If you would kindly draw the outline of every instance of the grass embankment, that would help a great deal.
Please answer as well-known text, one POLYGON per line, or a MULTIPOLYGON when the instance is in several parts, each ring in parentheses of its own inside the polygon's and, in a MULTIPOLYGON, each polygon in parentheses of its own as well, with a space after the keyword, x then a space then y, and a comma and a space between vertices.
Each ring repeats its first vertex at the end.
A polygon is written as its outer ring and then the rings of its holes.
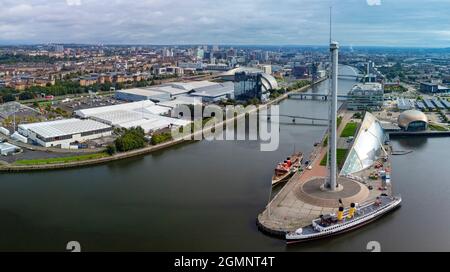
POLYGON ((439 125, 433 124, 429 124, 429 129, 433 131, 447 131, 449 130, 445 127, 439 125))
POLYGON ((357 128, 357 123, 353 122, 349 122, 344 129, 341 134, 340 137, 350 137, 355 135, 357 128))
MULTIPOLYGON (((348 149, 337 149, 336 152, 337 152, 337 156, 336 161, 337 159, 337 165, 340 166, 344 163, 348 149)), ((325 154, 325 155, 321 161, 320 165, 322 166, 326 166, 328 161, 328 154, 325 154)))
POLYGON ((67 157, 51 158, 44 159, 24 160, 20 160, 15 162, 16 165, 29 165, 27 166, 33 165, 54 164, 67 163, 84 161, 89 160, 97 159, 110 156, 106 153, 94 153, 96 154, 91 154, 76 156, 67 157))

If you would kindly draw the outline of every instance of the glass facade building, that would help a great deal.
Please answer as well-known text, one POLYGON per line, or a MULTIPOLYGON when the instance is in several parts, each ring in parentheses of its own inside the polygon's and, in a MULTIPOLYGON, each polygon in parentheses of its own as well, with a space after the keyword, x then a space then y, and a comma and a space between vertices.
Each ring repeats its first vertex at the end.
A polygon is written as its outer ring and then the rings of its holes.
POLYGON ((235 74, 234 93, 235 99, 240 100, 246 100, 256 98, 262 100, 263 96, 262 81, 262 77, 261 73, 240 72, 235 74))
POLYGON ((352 110, 379 110, 383 106, 384 100, 383 98, 384 92, 382 85, 379 83, 366 83, 364 84, 359 84, 355 85, 348 95, 347 109, 352 110))
POLYGON ((355 139, 354 144, 349 153, 340 174, 344 176, 352 174, 363 170, 373 165, 377 158, 382 151, 382 146, 387 138, 386 134, 378 120, 370 113, 366 113, 365 117, 362 123, 358 134, 355 139))

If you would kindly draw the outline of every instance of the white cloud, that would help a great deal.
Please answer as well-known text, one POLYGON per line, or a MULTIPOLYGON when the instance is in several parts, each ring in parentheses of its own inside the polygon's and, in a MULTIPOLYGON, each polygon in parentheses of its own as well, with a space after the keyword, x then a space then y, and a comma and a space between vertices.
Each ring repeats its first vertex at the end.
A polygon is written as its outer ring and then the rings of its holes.
MULTIPOLYGON (((128 43, 151 44, 209 43, 244 44, 326 44, 329 38, 328 6, 329 0, 285 0, 281 1, 267 0, 191 0, 187 1, 175 0, 140 0, 136 1, 124 0, 0 0, 0 43, 22 42, 31 43, 63 42, 70 43, 128 43), (302 16, 298 16, 300 2, 302 16)), ((433 6, 422 0, 398 0, 392 1, 366 0, 366 5, 360 0, 346 0, 336 5, 334 38, 343 44, 364 45, 388 45, 393 44, 447 46, 450 35, 445 31, 450 28, 447 12, 450 8, 450 0, 433 0, 433 6), (381 3, 383 10, 376 9, 381 3)))
POLYGON ((81 6, 82 3, 81 0, 66 0, 67 5, 70 6, 81 6))
POLYGON ((368 5, 371 6, 377 6, 381 5, 381 0, 366 0, 368 5))

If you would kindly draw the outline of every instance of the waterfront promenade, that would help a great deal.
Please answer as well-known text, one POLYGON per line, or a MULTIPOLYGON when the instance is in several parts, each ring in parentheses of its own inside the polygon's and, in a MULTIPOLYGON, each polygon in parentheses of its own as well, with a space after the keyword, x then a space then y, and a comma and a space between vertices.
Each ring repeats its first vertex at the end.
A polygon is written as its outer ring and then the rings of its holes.
MULTIPOLYGON (((381 179, 371 180, 366 178, 376 170, 373 166, 358 173, 354 173, 354 179, 339 177, 338 182, 343 188, 337 192, 332 193, 324 191, 320 188, 328 174, 327 167, 320 165, 323 157, 327 154, 328 148, 320 145, 315 148, 310 157, 312 167, 294 175, 281 190, 268 204, 263 212, 258 215, 257 220, 258 227, 264 232, 274 236, 283 237, 286 232, 294 231, 299 228, 309 225, 311 221, 321 215, 335 212, 339 206, 338 198, 342 200, 344 205, 348 206, 352 203, 363 203, 367 201, 374 200, 381 192, 378 188, 382 187, 381 179)), ((353 113, 343 111, 341 115, 343 119, 337 135, 341 134, 347 123, 351 120, 353 113)), ((390 168, 390 161, 384 163, 385 168, 390 168)), ((338 145, 342 145, 342 139, 338 139, 338 145)), ((390 194, 390 188, 385 192, 390 194)))

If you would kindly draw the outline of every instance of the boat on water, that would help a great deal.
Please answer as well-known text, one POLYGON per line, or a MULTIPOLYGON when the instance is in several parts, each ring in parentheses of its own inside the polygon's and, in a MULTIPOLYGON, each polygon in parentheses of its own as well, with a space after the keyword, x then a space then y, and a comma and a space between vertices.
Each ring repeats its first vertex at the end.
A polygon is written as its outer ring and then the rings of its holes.
POLYGON ((272 186, 274 186, 280 183, 285 181, 298 171, 301 167, 301 164, 303 160, 303 154, 299 152, 300 153, 295 153, 290 157, 287 158, 284 162, 280 162, 277 166, 274 171, 274 174, 272 178, 272 186))
POLYGON ((400 206, 402 200, 401 196, 393 196, 381 195, 374 201, 361 206, 355 203, 351 204, 350 208, 346 209, 341 205, 337 214, 322 215, 318 218, 313 220, 311 225, 286 234, 286 240, 287 244, 298 243, 325 238, 341 234, 361 227, 377 219, 400 206))

